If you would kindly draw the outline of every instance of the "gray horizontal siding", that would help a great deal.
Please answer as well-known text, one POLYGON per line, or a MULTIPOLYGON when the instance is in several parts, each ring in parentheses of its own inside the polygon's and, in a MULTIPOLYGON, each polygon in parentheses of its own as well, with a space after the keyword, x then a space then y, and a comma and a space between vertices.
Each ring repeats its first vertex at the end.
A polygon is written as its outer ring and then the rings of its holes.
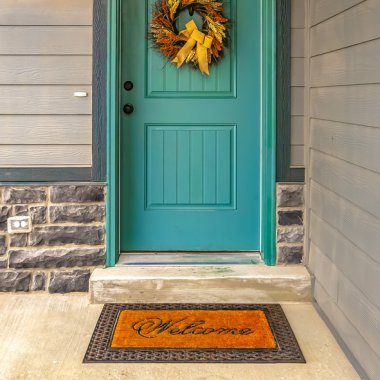
POLYGON ((378 107, 380 95, 380 83, 368 83, 368 84, 348 86, 330 87, 316 87, 311 90, 310 95, 310 108, 311 116, 316 119, 321 119, 367 126, 380 127, 380 108, 378 107), (335 101, 330 100, 335 99, 335 101))
MULTIPOLYGON (((380 24, 378 21, 380 17, 380 10, 378 0, 365 0, 350 8, 345 7, 345 1, 341 2, 343 7, 341 12, 336 15, 313 27, 310 31, 310 44, 311 56, 322 54, 365 42, 378 38, 380 31, 380 24)), ((332 1, 326 1, 325 7, 332 6, 329 4, 334 4, 336 0, 332 1)))
POLYGON ((338 307, 335 299, 331 297, 327 290, 325 288, 318 280, 315 281, 314 292, 315 297, 318 301, 319 306, 332 324, 339 335, 343 338, 344 342, 356 359, 364 369, 371 380, 377 380, 379 369, 379 359, 375 352, 369 348, 368 343, 363 337, 362 333, 358 329, 350 320, 346 314, 338 307))
POLYGON ((376 39, 358 45, 354 45, 341 50, 335 51, 311 58, 311 86, 343 86, 359 84, 380 83, 380 77, 379 62, 380 40, 376 39))
MULTIPOLYGON (((380 299, 378 295, 377 285, 380 274, 380 265, 372 259, 360 248, 346 236, 327 220, 323 219, 324 215, 317 215, 314 211, 311 215, 311 226, 310 230, 313 242, 312 245, 316 247, 316 243, 318 243, 318 248, 335 266, 339 268, 368 299, 372 303, 380 309, 380 299)), ((322 269, 317 273, 316 265, 312 265, 316 276, 322 280, 322 276, 325 276, 324 271, 328 274, 331 269, 330 266, 321 261, 315 259, 313 252, 310 257, 322 269)), ((327 287, 330 283, 329 278, 331 278, 331 283, 335 285, 336 277, 326 277, 323 282, 327 287)))
POLYGON ((5 55, 91 55, 92 51, 92 46, 91 42, 92 34, 92 27, 88 26, 50 26, 1 26, 0 41, 0 54, 5 55))
POLYGON ((2 56, 0 62, 0 83, 7 85, 71 85, 87 85, 91 84, 92 79, 92 57, 80 55, 66 56, 53 55, 19 56, 10 55, 8 56, 2 56))
POLYGON ((83 25, 92 26, 92 0, 61 0, 57 1, 47 0, 1 0, 0 17, 0 25, 18 25, 22 26, 29 25, 50 25, 54 26, 61 25, 83 25))
POLYGON ((310 2, 311 8, 310 17, 310 21, 311 25, 315 25, 335 16, 356 5, 364 0, 313 0, 310 2))
POLYGON ((304 0, 292 0, 291 3, 291 106, 291 151, 290 164, 292 168, 304 168, 304 128, 303 124, 304 108, 304 84, 305 86, 304 73, 305 55, 304 48, 305 26, 305 11, 304 0))
POLYGON ((48 115, 91 115, 91 86, 58 86, 44 85, 36 86, 0 85, 0 115, 48 115), (88 97, 80 98, 74 97, 74 92, 78 90, 84 91, 88 93, 88 97))
POLYGON ((309 130, 309 218, 310 238, 309 265, 316 278, 315 297, 320 306, 351 351, 371 379, 376 379, 380 370, 380 298, 378 294, 380 283, 380 194, 380 77, 378 67, 380 56, 380 2, 373 0, 358 1, 350 0, 343 1, 311 0, 309 17, 310 29, 310 113, 307 123, 309 130))
POLYGON ((64 141, 66 145, 90 145, 92 137, 91 124, 91 115, 0 115, 1 137, 1 144, 6 145, 16 144, 21 135, 24 140, 33 145, 51 145, 49 144, 59 145, 64 141))
POLYGON ((0 130, 2 138, 0 140, 0 174, 7 177, 11 169, 20 168, 54 168, 61 167, 67 170, 77 168, 92 168, 92 14, 93 0, 64 0, 60 1, 40 0, 3 0, 0 9, 0 130), (85 91, 89 95, 84 98, 77 98, 72 95, 77 91, 85 91))

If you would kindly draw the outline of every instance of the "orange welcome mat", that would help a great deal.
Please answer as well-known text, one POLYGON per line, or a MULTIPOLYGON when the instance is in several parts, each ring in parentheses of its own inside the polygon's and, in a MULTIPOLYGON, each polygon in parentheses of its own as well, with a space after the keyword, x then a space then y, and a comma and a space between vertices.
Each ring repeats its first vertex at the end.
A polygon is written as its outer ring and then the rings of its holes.
POLYGON ((274 363, 305 363, 305 360, 281 306, 277 304, 256 304, 252 305, 234 304, 106 304, 101 313, 84 359, 84 363, 125 362, 229 362, 274 363))

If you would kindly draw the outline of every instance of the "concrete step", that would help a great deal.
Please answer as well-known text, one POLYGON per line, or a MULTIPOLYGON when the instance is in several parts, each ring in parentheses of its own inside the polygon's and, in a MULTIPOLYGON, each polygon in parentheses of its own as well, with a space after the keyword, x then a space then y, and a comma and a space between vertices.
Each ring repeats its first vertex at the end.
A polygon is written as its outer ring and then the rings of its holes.
POLYGON ((169 266, 126 266, 102 269, 96 269, 90 279, 90 302, 95 304, 102 303, 249 303, 282 302, 308 302, 312 301, 311 282, 311 277, 305 266, 281 266, 269 267, 262 264, 257 265, 169 266))

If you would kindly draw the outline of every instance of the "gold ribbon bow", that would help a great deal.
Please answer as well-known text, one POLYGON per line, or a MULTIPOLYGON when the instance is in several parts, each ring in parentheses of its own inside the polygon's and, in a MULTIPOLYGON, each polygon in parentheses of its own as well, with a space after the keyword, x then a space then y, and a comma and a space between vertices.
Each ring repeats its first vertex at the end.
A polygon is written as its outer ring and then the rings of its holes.
POLYGON ((197 43, 196 52, 199 68, 202 74, 207 73, 205 74, 209 75, 208 61, 208 49, 210 49, 212 45, 213 38, 205 35, 205 34, 198 30, 196 23, 192 20, 186 24, 186 30, 181 31, 180 34, 186 37, 187 41, 172 62, 177 64, 177 68, 181 67, 193 50, 194 47, 197 43))

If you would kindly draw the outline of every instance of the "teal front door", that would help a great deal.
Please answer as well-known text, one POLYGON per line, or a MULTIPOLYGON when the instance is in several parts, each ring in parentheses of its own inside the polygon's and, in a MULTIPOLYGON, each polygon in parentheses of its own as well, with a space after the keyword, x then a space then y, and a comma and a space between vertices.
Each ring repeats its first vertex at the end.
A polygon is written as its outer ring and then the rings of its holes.
MULTIPOLYGON (((120 126, 120 184, 121 251, 259 251, 261 230, 260 214, 261 168, 261 74, 261 45, 260 0, 238 0, 224 1, 225 14, 231 19, 229 46, 219 64, 210 66, 210 76, 203 75, 186 64, 179 69, 153 48, 148 36, 153 0, 122 0, 120 86, 121 109, 127 104, 129 113, 122 112, 120 126)), ((192 17, 185 11, 178 19, 178 30, 182 30, 191 17, 200 25, 196 13, 192 17)))

